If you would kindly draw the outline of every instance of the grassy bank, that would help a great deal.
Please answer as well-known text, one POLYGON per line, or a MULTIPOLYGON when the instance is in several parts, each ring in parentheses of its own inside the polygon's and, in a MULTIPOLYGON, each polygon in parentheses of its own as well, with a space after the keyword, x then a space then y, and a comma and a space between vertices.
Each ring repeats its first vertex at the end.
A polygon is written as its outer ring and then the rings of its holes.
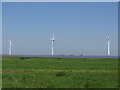
POLYGON ((66 58, 67 59, 61 58, 32 58, 14 57, 4 57, 3 60, 3 88, 46 88, 113 88, 117 87, 118 83, 117 84, 118 77, 117 73, 118 65, 117 59, 88 59, 70 58, 72 59, 66 58))

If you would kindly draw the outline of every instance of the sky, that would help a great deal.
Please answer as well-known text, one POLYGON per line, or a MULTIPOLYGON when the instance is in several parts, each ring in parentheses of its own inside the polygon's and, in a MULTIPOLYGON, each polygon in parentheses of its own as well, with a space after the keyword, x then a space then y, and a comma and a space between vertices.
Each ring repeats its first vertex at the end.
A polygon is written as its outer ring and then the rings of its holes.
POLYGON ((82 55, 80 54, 87 55, 107 55, 107 41, 106 36, 111 35, 112 39, 111 40, 111 55, 115 55, 114 56, 118 55, 118 3, 116 2, 15 2, 3 2, 2 5, 2 29, 3 27, 2 36, 2 47, 3 45, 2 52, 4 54, 8 54, 8 44, 9 46, 8 40, 12 40, 12 54, 17 55, 51 55, 51 41, 48 39, 52 38, 52 33, 54 33, 55 37, 54 54, 57 55, 82 55))
POLYGON ((0 1, 0 57, 2 53, 2 3, 0 1))

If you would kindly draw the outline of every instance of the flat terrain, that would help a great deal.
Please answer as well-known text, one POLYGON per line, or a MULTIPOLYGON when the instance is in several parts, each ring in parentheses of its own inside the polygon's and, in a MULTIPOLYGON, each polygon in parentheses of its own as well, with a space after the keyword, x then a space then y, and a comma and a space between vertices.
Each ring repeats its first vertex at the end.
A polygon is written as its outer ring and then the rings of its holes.
POLYGON ((85 59, 79 58, 42 58, 38 57, 34 58, 30 57, 3 57, 2 64, 3 69, 3 73, 2 80, 3 78, 2 84, 3 82, 3 88, 117 88, 118 84, 118 71, 117 73, 118 65, 118 59, 101 59, 83 58, 85 59))

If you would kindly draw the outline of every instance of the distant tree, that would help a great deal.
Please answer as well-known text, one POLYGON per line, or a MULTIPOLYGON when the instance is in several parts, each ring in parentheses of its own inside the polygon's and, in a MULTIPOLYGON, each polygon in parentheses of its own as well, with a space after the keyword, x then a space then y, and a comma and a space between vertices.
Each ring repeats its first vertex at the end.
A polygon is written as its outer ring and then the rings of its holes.
POLYGON ((73 56, 71 53, 70 56, 73 56))
POLYGON ((24 59, 24 57, 19 58, 22 59, 24 59))

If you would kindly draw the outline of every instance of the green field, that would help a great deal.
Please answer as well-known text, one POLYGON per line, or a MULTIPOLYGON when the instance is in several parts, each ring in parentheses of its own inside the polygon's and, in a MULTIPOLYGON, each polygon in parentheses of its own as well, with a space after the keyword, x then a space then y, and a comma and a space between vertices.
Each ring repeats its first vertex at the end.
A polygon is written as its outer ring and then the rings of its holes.
POLYGON ((93 59, 67 58, 34 58, 10 57, 3 57, 2 64, 3 69, 2 67, 3 72, 2 81, 3 88, 117 88, 118 86, 118 59, 93 59))

